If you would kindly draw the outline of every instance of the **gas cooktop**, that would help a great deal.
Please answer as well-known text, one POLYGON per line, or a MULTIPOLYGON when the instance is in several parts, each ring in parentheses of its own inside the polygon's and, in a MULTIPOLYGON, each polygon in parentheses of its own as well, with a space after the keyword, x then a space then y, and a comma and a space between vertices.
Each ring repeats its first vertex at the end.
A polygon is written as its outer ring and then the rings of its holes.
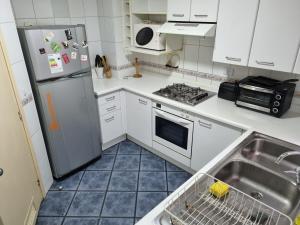
POLYGON ((154 92, 153 94, 168 98, 169 99, 173 100, 190 105, 194 106, 210 97, 215 94, 211 92, 202 89, 198 87, 193 87, 180 83, 175 83, 175 84, 167 86, 166 88, 163 88, 158 91, 154 92))

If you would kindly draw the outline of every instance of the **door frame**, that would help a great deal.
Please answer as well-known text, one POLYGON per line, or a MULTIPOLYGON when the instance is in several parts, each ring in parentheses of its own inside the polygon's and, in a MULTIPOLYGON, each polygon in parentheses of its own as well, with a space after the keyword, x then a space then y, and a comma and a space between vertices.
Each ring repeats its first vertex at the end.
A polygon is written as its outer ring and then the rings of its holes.
POLYGON ((36 178, 37 176, 37 181, 41 195, 44 198, 46 196, 47 192, 44 188, 40 183, 41 179, 41 173, 40 173, 36 157, 33 148, 32 140, 31 139, 27 125, 24 121, 25 115, 22 104, 21 100, 18 93, 15 80, 13 76, 13 73, 11 65, 9 61, 8 52, 7 50, 5 41, 2 34, 2 32, 0 29, 0 49, 3 52, 4 56, 5 63, 8 71, 9 77, 10 82, 13 88, 14 97, 15 97, 17 104, 19 112, 20 119, 21 119, 26 138, 30 151, 30 155, 34 165, 34 170, 36 178))

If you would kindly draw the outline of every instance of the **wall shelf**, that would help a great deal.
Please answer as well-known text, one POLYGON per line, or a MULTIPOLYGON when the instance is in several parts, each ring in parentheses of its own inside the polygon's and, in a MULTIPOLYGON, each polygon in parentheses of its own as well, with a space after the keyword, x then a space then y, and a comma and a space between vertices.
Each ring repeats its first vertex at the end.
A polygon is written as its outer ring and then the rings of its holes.
POLYGON ((137 15, 167 15, 167 12, 132 12, 132 14, 137 15))
POLYGON ((177 52, 177 50, 173 51, 175 50, 169 50, 159 51, 147 49, 139 48, 133 46, 129 47, 129 49, 132 53, 133 52, 138 53, 151 55, 155 56, 159 56, 173 53, 177 52))

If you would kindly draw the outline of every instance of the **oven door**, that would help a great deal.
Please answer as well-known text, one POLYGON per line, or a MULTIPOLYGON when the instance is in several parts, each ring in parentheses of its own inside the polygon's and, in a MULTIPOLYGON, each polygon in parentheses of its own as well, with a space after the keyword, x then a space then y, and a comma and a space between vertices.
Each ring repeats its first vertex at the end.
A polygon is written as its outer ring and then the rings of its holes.
POLYGON ((192 135, 193 131, 193 122, 174 115, 154 108, 153 111, 153 140, 160 144, 165 146, 169 148, 186 157, 191 158, 192 135))
POLYGON ((236 103, 237 105, 268 113, 270 113, 273 97, 274 95, 272 90, 262 89, 264 90, 257 90, 253 88, 252 89, 247 87, 240 87, 239 90, 239 94, 236 103))

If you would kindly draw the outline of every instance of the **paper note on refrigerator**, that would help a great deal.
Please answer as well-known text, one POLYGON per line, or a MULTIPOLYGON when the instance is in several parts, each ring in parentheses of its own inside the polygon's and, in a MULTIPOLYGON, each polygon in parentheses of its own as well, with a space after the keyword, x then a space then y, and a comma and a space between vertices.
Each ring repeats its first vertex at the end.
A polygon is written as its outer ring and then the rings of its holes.
POLYGON ((63 66, 61 56, 60 54, 48 54, 48 61, 51 73, 53 74, 63 72, 63 66))

